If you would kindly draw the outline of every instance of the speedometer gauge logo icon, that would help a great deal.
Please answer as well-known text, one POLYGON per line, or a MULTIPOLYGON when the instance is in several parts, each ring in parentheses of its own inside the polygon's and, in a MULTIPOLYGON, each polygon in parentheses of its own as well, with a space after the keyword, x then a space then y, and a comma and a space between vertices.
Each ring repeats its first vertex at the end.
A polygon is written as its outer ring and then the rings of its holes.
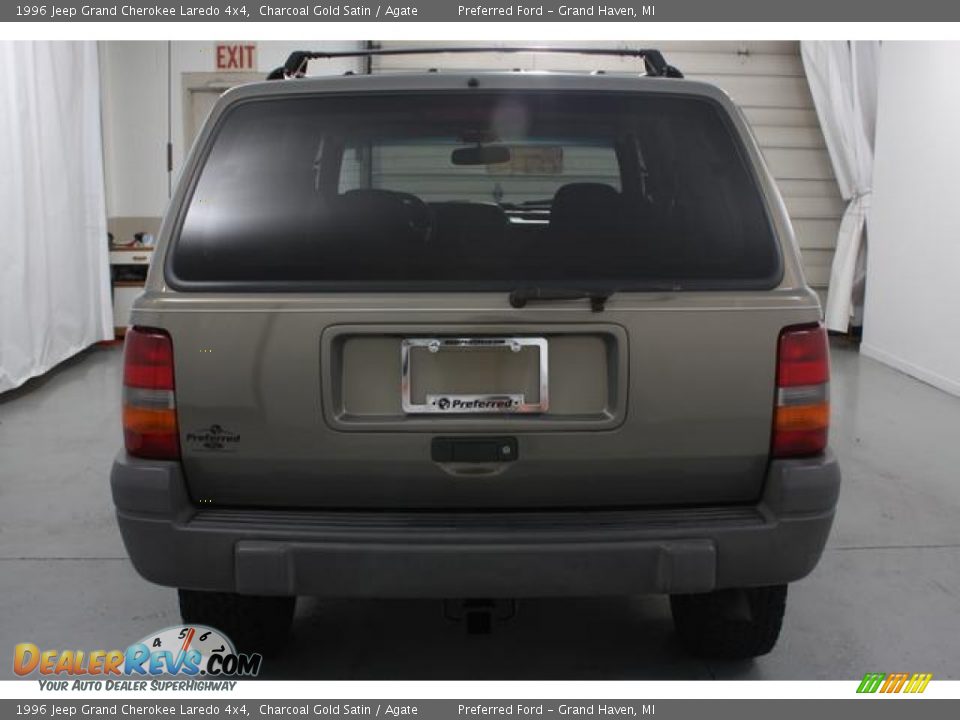
POLYGON ((260 670, 262 655, 258 653, 238 653, 233 643, 225 633, 209 625, 186 625, 172 626, 146 636, 127 650, 127 666, 142 674, 158 675, 163 674, 197 676, 256 676, 260 670))
POLYGON ((166 651, 171 652, 174 659, 178 657, 186 658, 188 653, 195 651, 192 655, 195 660, 194 664, 201 668, 200 674, 206 674, 203 668, 207 668, 212 655, 232 656, 237 654, 232 642, 225 634, 213 627, 202 625, 171 626, 140 639, 139 644, 146 646, 151 653, 166 651))

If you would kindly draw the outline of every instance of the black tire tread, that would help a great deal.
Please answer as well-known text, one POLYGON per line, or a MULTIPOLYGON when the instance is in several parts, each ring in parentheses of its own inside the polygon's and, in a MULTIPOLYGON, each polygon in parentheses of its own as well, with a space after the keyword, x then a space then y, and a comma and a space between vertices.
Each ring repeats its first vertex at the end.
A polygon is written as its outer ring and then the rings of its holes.
POLYGON ((769 653, 776 644, 781 630, 786 605, 787 585, 771 586, 719 591, 701 594, 671 596, 671 608, 675 627, 682 643, 690 652, 700 657, 733 660, 749 659, 769 653), (742 593, 749 607, 749 618, 731 617, 730 608, 734 593, 742 593))
POLYGON ((238 652, 250 653, 273 654, 281 649, 289 633, 295 607, 296 597, 251 596, 220 592, 178 589, 180 611, 183 622, 211 626, 225 633, 234 643, 238 652))

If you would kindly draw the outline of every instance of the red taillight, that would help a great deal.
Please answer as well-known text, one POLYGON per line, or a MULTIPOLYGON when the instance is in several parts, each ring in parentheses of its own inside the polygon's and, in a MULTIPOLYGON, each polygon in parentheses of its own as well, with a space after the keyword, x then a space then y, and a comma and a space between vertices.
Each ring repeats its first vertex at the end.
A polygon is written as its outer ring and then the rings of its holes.
POLYGON ((166 331, 147 328, 131 328, 126 335, 124 354, 123 423, 126 450, 129 454, 139 457, 155 459, 178 459, 180 454, 176 410, 172 342, 166 331))
POLYGON ((829 357, 826 331, 822 326, 786 327, 781 333, 778 346, 777 390, 772 439, 772 456, 777 457, 799 457, 819 454, 826 448, 829 428, 829 357))

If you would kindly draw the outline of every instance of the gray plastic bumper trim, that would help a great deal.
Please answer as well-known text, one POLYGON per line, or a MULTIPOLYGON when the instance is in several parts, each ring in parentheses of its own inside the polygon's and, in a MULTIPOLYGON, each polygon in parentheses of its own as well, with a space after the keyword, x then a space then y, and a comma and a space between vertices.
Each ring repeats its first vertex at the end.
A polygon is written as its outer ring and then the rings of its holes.
POLYGON ((312 595, 332 597, 498 597, 573 596, 703 592, 719 588, 775 584, 797 580, 811 571, 821 555, 833 520, 841 476, 835 460, 830 453, 815 459, 772 461, 762 499, 754 506, 702 508, 491 513, 336 512, 198 509, 192 504, 178 463, 137 460, 121 454, 114 463, 111 482, 121 533, 135 568, 147 580, 168 586, 273 595, 312 595))

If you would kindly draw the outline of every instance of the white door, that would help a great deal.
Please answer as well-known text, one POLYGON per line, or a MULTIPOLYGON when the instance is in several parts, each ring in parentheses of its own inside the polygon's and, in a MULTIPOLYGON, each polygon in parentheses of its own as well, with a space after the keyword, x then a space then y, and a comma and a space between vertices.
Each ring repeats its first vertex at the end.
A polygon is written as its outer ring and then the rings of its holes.
POLYGON ((264 80, 264 73, 238 72, 236 73, 183 73, 182 82, 184 100, 183 104, 184 122, 184 147, 189 149, 220 96, 227 90, 238 85, 264 80))

